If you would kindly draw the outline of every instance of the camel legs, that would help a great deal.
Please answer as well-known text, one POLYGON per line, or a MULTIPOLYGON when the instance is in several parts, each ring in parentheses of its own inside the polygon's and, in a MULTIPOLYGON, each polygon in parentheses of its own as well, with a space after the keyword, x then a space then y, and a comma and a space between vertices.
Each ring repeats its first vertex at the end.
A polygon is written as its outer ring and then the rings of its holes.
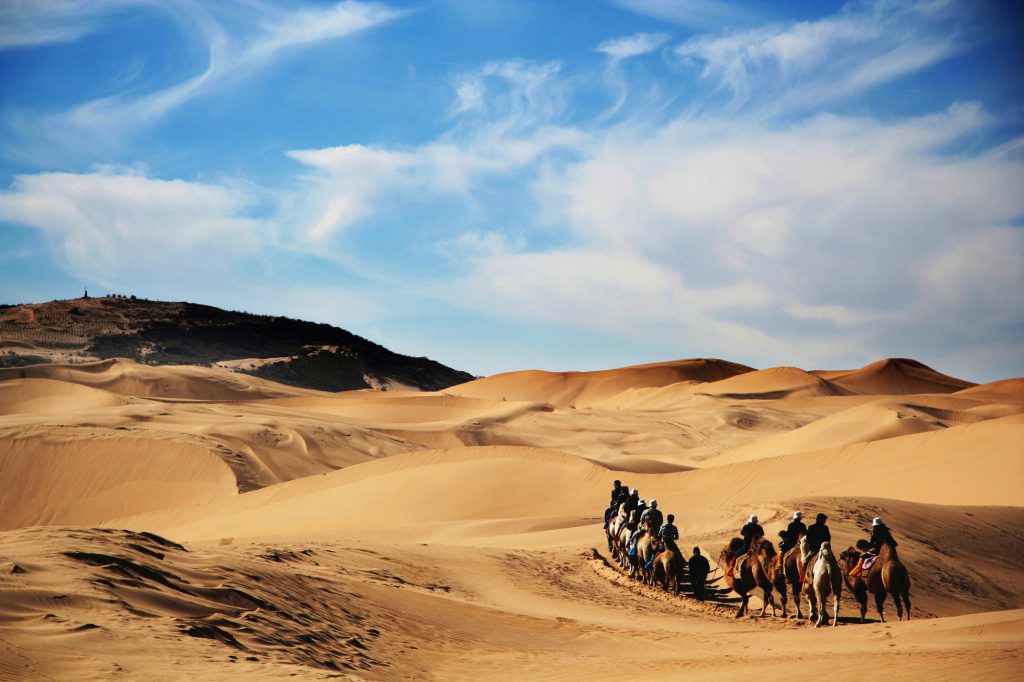
POLYGON ((881 622, 885 622, 884 618, 883 609, 884 602, 887 594, 884 590, 874 595, 875 599, 876 608, 878 612, 879 616, 881 622))
POLYGON ((801 611, 800 588, 799 584, 795 584, 792 586, 793 598, 794 602, 797 613, 797 618, 802 620, 803 616, 801 611))
POLYGON ((815 597, 812 590, 810 590, 806 593, 809 611, 809 620, 817 620, 818 616, 818 608, 815 597))
POLYGON ((776 606, 772 592, 772 588, 768 587, 763 590, 764 593, 763 604, 761 611, 759 615, 763 618, 768 605, 770 604, 772 608, 772 613, 773 617, 776 616, 776 606))
POLYGON ((837 626, 838 622, 839 602, 839 594, 837 591, 833 596, 833 619, 832 623, 833 627, 837 626))
POLYGON ((828 616, 826 606, 827 603, 824 591, 815 586, 814 591, 817 604, 819 609, 817 618, 815 620, 816 627, 822 627, 828 616))
POLYGON ((742 616, 746 613, 749 597, 746 593, 741 596, 741 604, 735 616, 736 618, 740 618, 742 616))
POLYGON ((898 617, 902 622, 903 616, 903 606, 905 606, 907 619, 909 622, 910 618, 911 607, 909 597, 909 591, 892 591, 892 598, 896 606, 898 617))

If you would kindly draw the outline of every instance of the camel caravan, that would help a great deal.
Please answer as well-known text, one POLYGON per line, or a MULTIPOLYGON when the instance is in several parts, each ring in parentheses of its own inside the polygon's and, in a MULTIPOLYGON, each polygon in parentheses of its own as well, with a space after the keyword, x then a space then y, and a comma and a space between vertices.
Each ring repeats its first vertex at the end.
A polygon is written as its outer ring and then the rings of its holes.
MULTIPOLYGON (((865 622, 868 594, 873 594, 880 621, 884 622, 883 606, 887 596, 891 596, 900 620, 911 615, 909 574, 897 555, 897 544, 881 518, 873 518, 871 540, 860 540, 837 557, 831 546, 831 535, 825 514, 819 514, 810 526, 803 524, 801 512, 795 511, 787 528, 779 533, 781 539, 778 550, 766 537, 756 515, 751 515, 739 533, 721 552, 718 564, 723 567, 725 584, 742 599, 735 617, 747 615, 749 596, 760 589, 763 603, 759 616, 763 616, 770 605, 773 617, 778 615, 777 592, 783 617, 787 617, 788 597, 792 595, 797 617, 802 619, 801 600, 806 598, 809 618, 819 627, 828 621, 827 604, 831 596, 832 626, 837 625, 840 596, 845 585, 860 605, 860 622, 865 622)), ((640 498, 637 489, 630 489, 616 479, 604 520, 608 547, 613 560, 632 578, 678 595, 683 578, 688 576, 695 599, 704 600, 710 565, 697 546, 687 559, 677 545, 679 535, 672 513, 664 518, 656 500, 646 501, 640 498)))

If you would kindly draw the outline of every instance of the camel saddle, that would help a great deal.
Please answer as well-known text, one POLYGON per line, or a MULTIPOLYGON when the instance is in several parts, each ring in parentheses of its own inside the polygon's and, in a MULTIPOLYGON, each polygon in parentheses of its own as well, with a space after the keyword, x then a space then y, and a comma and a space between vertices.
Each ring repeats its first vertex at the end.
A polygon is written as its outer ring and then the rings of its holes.
POLYGON ((745 552, 744 554, 734 558, 732 567, 731 568, 733 579, 736 581, 742 580, 742 567, 749 555, 745 552))

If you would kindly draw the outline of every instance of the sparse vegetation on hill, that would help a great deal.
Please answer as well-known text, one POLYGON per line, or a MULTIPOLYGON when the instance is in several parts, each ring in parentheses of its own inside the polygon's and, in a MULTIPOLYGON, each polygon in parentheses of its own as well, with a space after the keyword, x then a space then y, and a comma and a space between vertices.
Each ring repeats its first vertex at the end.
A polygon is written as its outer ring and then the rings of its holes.
POLYGON ((448 367, 428 359, 400 355, 359 336, 333 326, 288 318, 231 311, 193 303, 152 301, 121 296, 104 297, 0 307, 0 351, 0 366, 16 366, 44 362, 63 362, 123 357, 151 364, 187 364, 210 365, 234 361, 230 369, 296 386, 332 391, 394 386, 436 390, 473 379, 472 375, 448 367))

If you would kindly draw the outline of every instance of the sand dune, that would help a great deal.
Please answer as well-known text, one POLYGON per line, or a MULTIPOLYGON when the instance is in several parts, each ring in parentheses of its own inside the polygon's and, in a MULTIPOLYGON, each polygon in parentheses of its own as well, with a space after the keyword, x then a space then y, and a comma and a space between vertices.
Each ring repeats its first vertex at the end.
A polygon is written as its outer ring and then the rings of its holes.
MULTIPOLYGON (((766 437, 731 450, 703 463, 713 466, 801 452, 883 440, 896 437, 945 429, 963 424, 983 421, 986 417, 975 412, 953 410, 910 403, 892 399, 883 399, 839 412, 792 431, 766 437)), ((1001 417, 1024 410, 1003 409, 993 415, 1001 417)))
POLYGON ((1014 378, 975 386, 958 391, 955 395, 966 397, 1017 404, 1024 403, 1024 378, 1014 378))
POLYGON ((903 358, 892 358, 872 363, 857 370, 819 371, 814 374, 859 393, 890 395, 902 395, 928 393, 950 393, 962 390, 975 385, 970 382, 945 375, 919 362, 903 358))
POLYGON ((0 369, 0 382, 14 378, 40 378, 58 380, 103 389, 120 395, 191 400, 211 400, 215 401, 242 400, 295 395, 314 395, 319 392, 289 386, 225 370, 193 366, 152 366, 121 358, 84 363, 39 365, 19 368, 0 369))
POLYGON ((235 477, 219 457, 193 438, 191 442, 156 432, 82 427, 35 427, 3 429, 0 437, 0 530, 40 524, 66 524, 91 525, 112 517, 236 495, 235 477))
POLYGON ((456 395, 494 400, 521 400, 546 402, 560 406, 587 406, 632 388, 664 386, 684 381, 711 382, 751 371, 750 367, 716 359, 690 359, 670 362, 635 366, 620 369, 588 372, 550 372, 535 370, 515 372, 495 375, 449 388, 446 392, 456 395))
POLYGON ((101 389, 96 389, 86 386, 48 379, 13 379, 0 382, 0 415, 9 415, 33 413, 61 413, 106 407, 119 406, 129 402, 124 397, 101 389))
POLYGON ((795 367, 778 367, 746 373, 723 380, 694 387, 693 390, 706 394, 741 399, 775 399, 787 397, 826 396, 837 396, 849 394, 851 392, 830 381, 795 367))
POLYGON ((1024 658, 1024 583, 1018 557, 1024 554, 1024 400, 1019 379, 973 387, 911 361, 895 360, 850 371, 756 370, 720 361, 685 361, 589 373, 516 372, 471 382, 442 393, 359 391, 335 394, 299 390, 202 367, 151 367, 125 361, 6 370, 0 375, 0 565, 0 679, 297 677, 367 679, 603 679, 612 660, 647 679, 716 679, 736 665, 769 666, 800 675, 828 674, 843 679, 861 678, 869 659, 899 680, 932 677, 938 664, 948 675, 1012 680, 1024 658), (847 594, 841 603, 842 628, 817 633, 800 621, 766 617, 735 622, 725 590, 707 605, 636 587, 603 562, 600 516, 615 477, 676 514, 683 547, 699 546, 712 559, 753 512, 773 538, 794 510, 827 512, 838 550, 865 536, 872 516, 883 516, 893 529, 913 581, 913 622, 854 624, 858 611, 847 594))

